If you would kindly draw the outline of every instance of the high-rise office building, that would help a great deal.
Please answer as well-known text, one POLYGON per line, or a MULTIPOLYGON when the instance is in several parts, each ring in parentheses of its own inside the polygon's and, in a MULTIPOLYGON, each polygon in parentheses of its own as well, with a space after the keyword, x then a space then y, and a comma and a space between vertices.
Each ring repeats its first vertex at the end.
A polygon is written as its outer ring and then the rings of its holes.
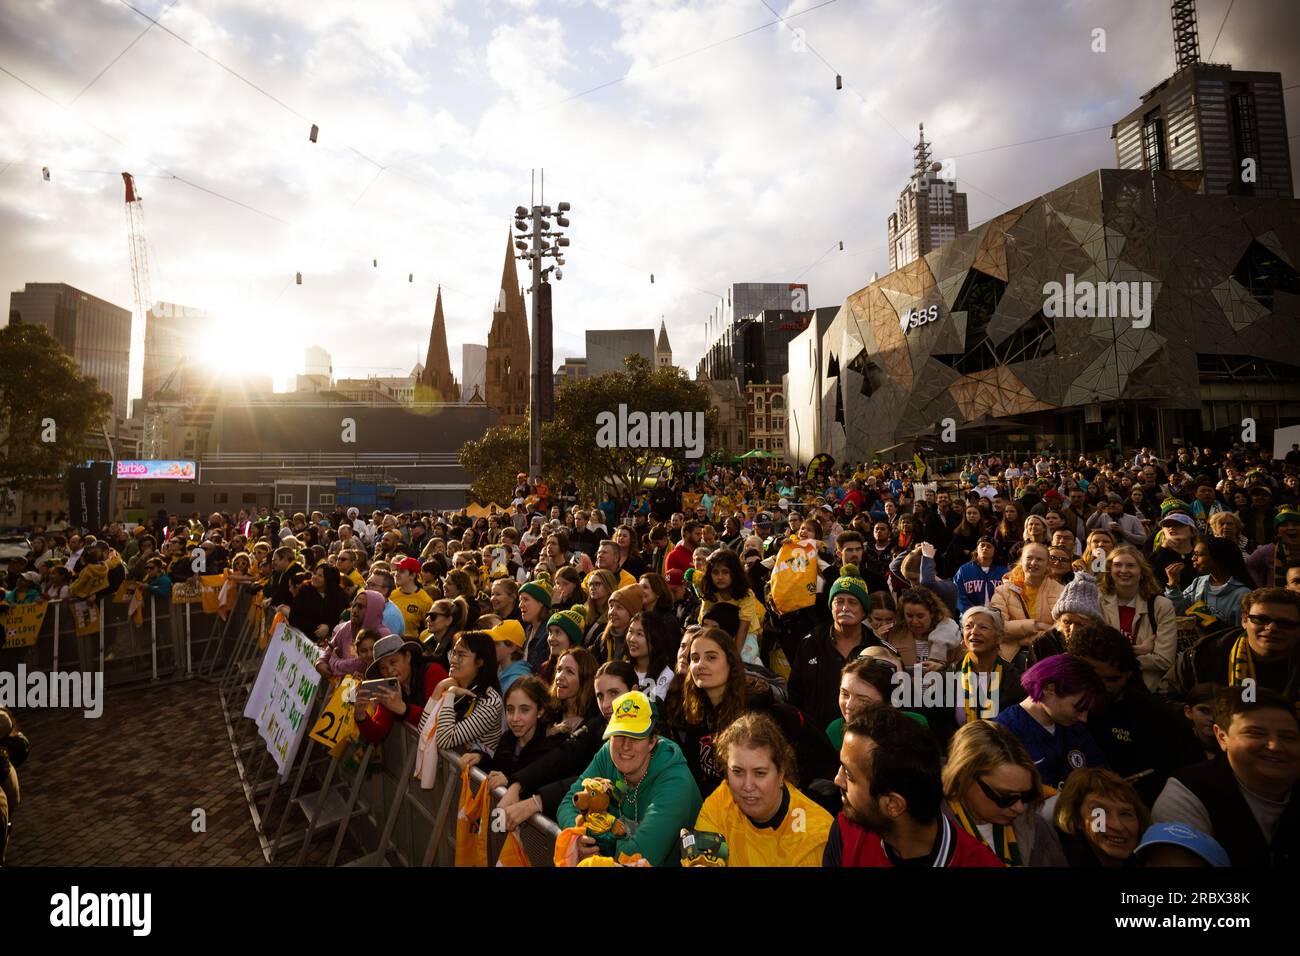
POLYGON ((969 230, 966 194, 956 191, 956 184, 951 165, 946 170, 942 163, 932 162, 931 144, 924 139, 924 127, 921 123, 918 143, 914 148, 914 172, 896 201, 896 211, 888 217, 888 234, 891 271, 898 269, 969 230))
MULTIPOLYGON (((734 377, 743 386, 754 380, 754 373, 745 369, 755 361, 756 350, 762 351, 764 333, 774 324, 778 325, 789 320, 776 318, 775 313, 806 313, 811 309, 808 285, 803 283, 734 283, 724 301, 720 302, 706 321, 706 350, 696 368, 696 379, 713 380, 734 377), (773 313, 773 317, 765 322, 764 313, 773 313)), ((776 383, 781 380, 777 372, 776 383)))
POLYGON ((146 313, 142 400, 151 400, 162 386, 170 381, 169 390, 179 394, 195 386, 193 364, 202 356, 201 336, 216 320, 216 315, 209 311, 167 302, 156 302, 146 313))
POLYGON ((114 415, 121 420, 127 418, 132 322, 130 311, 63 283, 25 283, 23 290, 11 292, 9 321, 42 326, 65 348, 85 376, 97 379, 100 388, 112 395, 114 415))
POLYGON ((1179 1, 1173 4, 1176 72, 1141 97, 1141 105, 1111 127, 1119 168, 1154 171, 1200 171, 1199 192, 1210 195, 1238 195, 1265 198, 1293 198, 1293 187, 1281 74, 1276 72, 1236 71, 1230 65, 1200 62, 1194 4, 1179 1))

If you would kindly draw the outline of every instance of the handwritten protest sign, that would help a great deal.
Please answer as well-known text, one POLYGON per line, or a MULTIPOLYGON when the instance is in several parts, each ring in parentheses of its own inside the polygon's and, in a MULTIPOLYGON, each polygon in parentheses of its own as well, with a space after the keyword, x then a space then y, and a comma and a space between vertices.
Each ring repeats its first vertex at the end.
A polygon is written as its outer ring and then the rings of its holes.
POLYGON ((21 647, 28 647, 35 644, 49 604, 42 600, 34 603, 11 606, 4 618, 4 648, 21 647))
POLYGON ((257 723, 259 731, 277 765, 281 779, 285 779, 307 728, 306 720, 323 679, 314 667, 323 652, 301 632, 282 623, 272 635, 243 714, 257 723))

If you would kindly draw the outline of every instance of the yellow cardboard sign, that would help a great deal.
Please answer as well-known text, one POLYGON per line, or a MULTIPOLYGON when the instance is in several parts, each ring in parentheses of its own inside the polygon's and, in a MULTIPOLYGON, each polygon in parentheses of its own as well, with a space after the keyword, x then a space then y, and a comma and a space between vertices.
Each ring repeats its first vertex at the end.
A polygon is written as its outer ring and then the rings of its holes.
POLYGON ((328 700, 318 720, 309 733, 311 739, 330 748, 332 752, 341 752, 341 748, 359 737, 359 730, 353 718, 353 690, 360 682, 354 675, 349 674, 342 678, 328 700))
POLYGON ((46 614, 48 603, 45 599, 34 603, 11 606, 4 618, 4 635, 3 648, 19 647, 29 647, 35 644, 46 614))
POLYGON ((95 635, 99 632, 100 620, 99 603, 95 601, 73 601, 70 606, 73 615, 75 634, 80 637, 95 635))

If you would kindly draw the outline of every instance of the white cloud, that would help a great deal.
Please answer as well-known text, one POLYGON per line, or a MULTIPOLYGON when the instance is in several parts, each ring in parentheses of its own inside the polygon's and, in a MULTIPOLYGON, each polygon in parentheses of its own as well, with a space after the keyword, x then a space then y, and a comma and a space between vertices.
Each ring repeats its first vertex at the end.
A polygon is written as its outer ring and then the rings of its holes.
MULTIPOLYGON (((974 150, 1114 121, 1171 68, 1168 8, 1116 0, 1061 6, 1009 0, 995 11, 955 0, 832 4, 790 21, 831 65, 793 49, 789 32, 775 25, 683 58, 686 54, 773 20, 751 0, 599 0, 593 4, 394 2, 376 6, 342 0, 269 6, 257 0, 204 0, 172 7, 163 22, 309 118, 297 118, 155 27, 76 104, 79 112, 129 145, 121 146, 0 75, 0 166, 18 160, 0 179, 0 280, 13 290, 26 281, 66 281, 123 305, 132 304, 119 170, 138 173, 155 260, 155 297, 223 310, 234 346, 262 356, 271 344, 281 378, 299 368, 308 338, 331 350, 340 374, 408 368, 425 350, 436 285, 442 283, 454 367, 463 342, 485 342, 512 209, 528 201, 529 169, 546 167, 547 199, 574 203, 571 252, 556 294, 556 357, 581 354, 586 328, 667 323, 678 361, 692 368, 704 345, 704 320, 730 282, 793 280, 839 240, 846 242, 805 274, 815 305, 835 305, 885 267, 885 220, 910 167, 917 122, 924 121, 937 157, 957 155, 958 185, 970 193, 972 224, 1115 159, 1106 131, 988 153, 974 150), (283 226, 159 175, 150 161, 287 221, 283 226), (1107 28, 1109 53, 1090 53, 1091 28, 1107 28), (377 170, 354 149, 391 167, 366 189, 377 170), (306 141, 309 121, 321 125, 318 144, 306 141), (628 72, 627 79, 564 102, 628 72), (40 182, 40 166, 51 165, 53 183, 40 182)), ((65 103, 143 28, 120 3, 46 2, 0 6, 0 63, 65 103)), ((1295 4, 1272 0, 1234 9, 1214 58, 1295 77, 1295 4)), ((1201 19, 1204 52, 1227 4, 1205 3, 1201 19)), ((801 0, 780 12, 792 16, 815 2, 801 0)))

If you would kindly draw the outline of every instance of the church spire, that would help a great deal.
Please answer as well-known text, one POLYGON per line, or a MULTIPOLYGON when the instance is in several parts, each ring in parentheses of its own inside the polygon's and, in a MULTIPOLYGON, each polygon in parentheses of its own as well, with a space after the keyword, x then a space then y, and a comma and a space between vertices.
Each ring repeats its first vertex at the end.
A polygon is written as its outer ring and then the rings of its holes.
POLYGON ((435 401, 458 401, 459 390, 450 368, 449 354, 440 285, 437 290, 434 315, 425 364, 421 377, 421 384, 432 389, 433 393, 428 400, 435 401))
POLYGON ((501 413, 501 424, 518 424, 525 419, 529 401, 529 377, 530 347, 527 314, 515 264, 515 250, 512 237, 507 229, 507 241, 501 281, 494 307, 488 338, 485 399, 488 405, 501 413))

